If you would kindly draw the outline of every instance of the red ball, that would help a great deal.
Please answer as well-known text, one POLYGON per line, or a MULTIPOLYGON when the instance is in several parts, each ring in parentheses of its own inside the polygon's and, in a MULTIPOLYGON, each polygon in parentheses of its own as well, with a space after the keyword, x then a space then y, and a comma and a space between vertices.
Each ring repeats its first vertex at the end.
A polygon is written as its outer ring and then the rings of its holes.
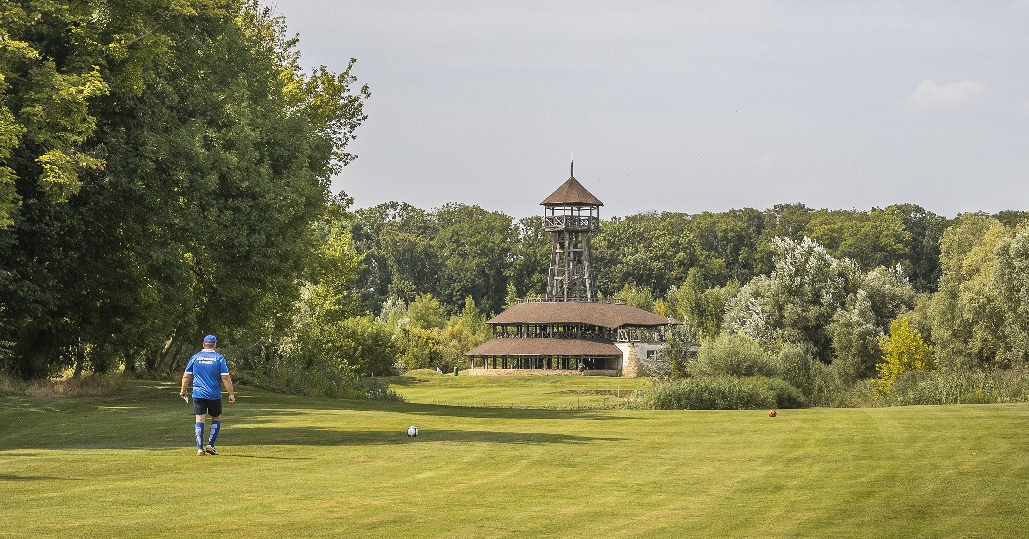
POLYGON ((776 417, 777 413, 776 410, 773 409, 768 412, 769 417, 776 417))

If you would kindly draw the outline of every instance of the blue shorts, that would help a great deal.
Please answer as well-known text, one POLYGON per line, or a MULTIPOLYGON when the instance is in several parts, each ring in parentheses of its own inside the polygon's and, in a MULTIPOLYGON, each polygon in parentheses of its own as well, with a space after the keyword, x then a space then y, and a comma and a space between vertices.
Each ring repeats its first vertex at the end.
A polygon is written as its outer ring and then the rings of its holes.
POLYGON ((206 414, 215 417, 221 416, 223 408, 222 403, 222 399, 211 399, 195 398, 193 402, 194 404, 194 415, 199 415, 206 414))

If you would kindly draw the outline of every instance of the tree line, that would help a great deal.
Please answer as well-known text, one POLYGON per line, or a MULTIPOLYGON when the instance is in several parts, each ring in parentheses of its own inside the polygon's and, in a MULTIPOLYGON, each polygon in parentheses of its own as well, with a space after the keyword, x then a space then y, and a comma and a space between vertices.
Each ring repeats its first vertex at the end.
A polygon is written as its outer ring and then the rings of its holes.
MULTIPOLYGON (((939 279, 940 240, 949 220, 915 205, 906 204, 868 211, 814 210, 799 203, 764 210, 748 209, 691 215, 677 212, 650 212, 602 220, 601 232, 593 239, 594 266, 599 294, 611 297, 642 289, 656 298, 685 285, 701 290, 743 283, 774 270, 775 238, 812 238, 836 257, 849 259, 864 268, 899 266, 917 292, 934 292, 939 279)), ((351 229, 356 251, 367 259, 357 283, 363 298, 374 311, 390 296, 411 299, 418 293, 431 293, 452 311, 461 308, 464 297, 471 296, 488 312, 499 312, 510 298, 543 294, 545 287, 551 240, 538 215, 517 220, 500 212, 454 203, 429 211, 403 203, 391 202, 353 212, 351 229)))

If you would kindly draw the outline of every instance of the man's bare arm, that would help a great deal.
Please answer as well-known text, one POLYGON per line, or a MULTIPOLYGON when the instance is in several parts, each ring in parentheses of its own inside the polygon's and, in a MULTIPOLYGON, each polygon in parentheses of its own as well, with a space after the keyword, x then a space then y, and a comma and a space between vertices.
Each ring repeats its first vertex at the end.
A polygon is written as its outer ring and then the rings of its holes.
POLYGON ((222 382, 229 394, 229 402, 234 404, 235 399, 232 381, 230 374, 222 374, 221 377, 222 382))
POLYGON ((187 393, 187 388, 192 378, 192 373, 184 373, 183 375, 180 393, 180 397, 185 397, 187 393))

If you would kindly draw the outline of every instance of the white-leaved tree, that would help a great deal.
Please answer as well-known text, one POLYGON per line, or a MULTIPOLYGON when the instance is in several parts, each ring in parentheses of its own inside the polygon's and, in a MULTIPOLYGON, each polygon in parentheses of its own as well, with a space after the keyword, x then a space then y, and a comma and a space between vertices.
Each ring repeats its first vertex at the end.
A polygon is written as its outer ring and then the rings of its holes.
POLYGON ((774 269, 770 275, 756 277, 742 287, 737 295, 727 302, 724 331, 745 333, 770 350, 786 344, 802 345, 824 363, 842 360, 853 368, 846 369, 856 376, 870 376, 879 353, 876 340, 892 319, 913 307, 915 293, 899 268, 889 269, 878 267, 864 274, 851 260, 835 258, 814 240, 806 237, 799 241, 788 238, 776 238, 773 242, 775 252, 774 269))
POLYGON ((999 310, 1002 314, 1001 333, 1004 339, 1004 345, 998 356, 999 366, 1024 366, 1029 364, 1029 223, 1023 223, 1012 237, 1006 237, 999 242, 995 250, 996 256, 996 265, 993 271, 993 281, 998 292, 999 310))

